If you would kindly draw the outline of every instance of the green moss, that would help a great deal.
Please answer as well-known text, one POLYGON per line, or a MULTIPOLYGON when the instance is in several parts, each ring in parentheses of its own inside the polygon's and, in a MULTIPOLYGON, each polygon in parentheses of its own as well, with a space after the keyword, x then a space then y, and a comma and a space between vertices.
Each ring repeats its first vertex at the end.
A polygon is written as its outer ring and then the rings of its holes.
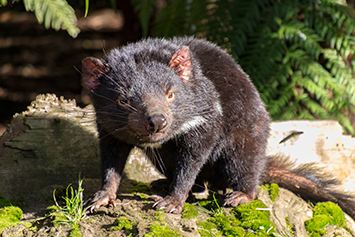
POLYGON ((168 226, 166 224, 164 225, 160 224, 159 222, 155 221, 149 225, 149 228, 151 232, 144 236, 149 237, 153 237, 157 236, 164 237, 173 237, 182 236, 181 233, 176 230, 170 230, 168 226))
POLYGON ((165 211, 162 209, 157 209, 155 212, 155 220, 160 221, 160 222, 164 221, 164 220, 166 216, 165 211))
POLYGON ((345 227, 345 219, 344 214, 340 207, 336 204, 331 202, 325 202, 323 203, 318 203, 315 207, 313 211, 313 217, 305 222, 305 226, 309 235, 312 237, 317 237, 325 234, 326 232, 325 226, 330 225, 335 225, 338 227, 345 227))
POLYGON ((294 232, 295 228, 294 224, 290 223, 289 221, 290 221, 288 216, 286 216, 285 221, 286 221, 286 225, 289 232, 292 236, 294 236, 294 232))
POLYGON ((126 230, 132 232, 133 230, 133 225, 136 225, 136 222, 133 222, 133 223, 126 217, 122 216, 116 219, 114 224, 115 226, 110 228, 110 231, 119 230, 126 230))
POLYGON ((65 223, 67 219, 67 218, 64 212, 60 211, 60 208, 58 206, 54 205, 47 207, 46 211, 52 219, 52 222, 55 227, 58 227, 61 223, 65 223))
POLYGON ((274 225, 269 219, 270 214, 268 210, 259 210, 257 209, 267 208, 265 204, 260 200, 256 200, 249 203, 242 205, 236 207, 233 212, 236 218, 240 220, 240 226, 244 228, 244 229, 248 229, 248 228, 266 235, 266 236, 271 234, 275 231, 275 227, 274 225))
POLYGON ((266 184, 265 187, 268 189, 269 193, 270 199, 274 202, 279 195, 279 186, 277 184, 273 183, 272 184, 268 185, 270 184, 266 184))
POLYGON ((237 207, 231 211, 231 215, 223 213, 219 209, 215 210, 212 210, 211 218, 210 218, 205 222, 201 222, 197 221, 198 229, 199 233, 203 236, 244 236, 272 236, 275 231, 275 226, 269 219, 270 212, 266 210, 256 210, 259 208, 266 208, 265 204, 263 204, 259 199, 250 203, 245 204, 237 207), (247 232, 246 229, 250 229, 254 232, 247 232))
POLYGON ((233 216, 232 215, 228 216, 227 216, 223 213, 217 213, 211 218, 207 220, 217 225, 218 230, 220 230, 223 235, 228 236, 244 236, 245 233, 243 228, 241 227, 240 226, 240 221, 233 216))
POLYGON ((115 222, 115 226, 116 224, 117 226, 120 230, 123 229, 127 230, 131 230, 133 226, 129 219, 126 217, 122 216, 122 217, 117 218, 115 222))
POLYGON ((130 193, 137 193, 137 192, 141 193, 152 194, 152 192, 148 184, 142 182, 138 182, 130 191, 130 193))
POLYGON ((31 231, 36 232, 38 231, 38 226, 36 225, 38 220, 38 219, 33 220, 35 221, 24 223, 25 227, 31 231))
POLYGON ((329 218, 329 224, 332 225, 336 225, 339 227, 341 227, 345 225, 345 219, 344 214, 342 210, 337 204, 330 202, 327 202, 323 203, 318 203, 315 207, 313 211, 313 214, 314 216, 319 215, 327 215, 329 218))
POLYGON ((198 232, 200 233, 201 237, 210 237, 221 236, 222 234, 222 232, 217 229, 217 225, 208 221, 202 222, 198 220, 196 222, 198 226, 198 232))
POLYGON ((185 203, 183 207, 182 216, 182 218, 190 219, 195 218, 199 215, 198 214, 197 207, 191 204, 187 203, 185 203))
POLYGON ((22 217, 23 212, 22 211, 19 207, 11 206, 6 206, 0 210, 0 232, 1 234, 2 230, 8 227, 12 226, 17 225, 19 221, 22 217))
POLYGON ((216 198, 214 193, 210 193, 207 199, 202 200, 198 202, 199 205, 204 208, 208 211, 219 212, 221 211, 221 209, 216 198))
POLYGON ((2 208, 8 206, 12 206, 13 204, 12 205, 11 201, 8 200, 1 196, 0 197, 0 208, 2 208))

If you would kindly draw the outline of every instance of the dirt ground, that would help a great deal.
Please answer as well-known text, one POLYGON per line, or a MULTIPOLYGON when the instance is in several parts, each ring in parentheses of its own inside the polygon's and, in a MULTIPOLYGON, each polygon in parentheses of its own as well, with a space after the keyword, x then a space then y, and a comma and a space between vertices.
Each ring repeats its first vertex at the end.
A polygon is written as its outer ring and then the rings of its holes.
POLYGON ((39 94, 54 93, 67 99, 75 99, 80 107, 89 103, 87 96, 83 95, 80 80, 81 60, 88 56, 102 57, 104 52, 123 44, 137 40, 140 36, 140 27, 138 21, 128 0, 124 1, 117 1, 117 9, 116 13, 106 4, 110 1, 102 1, 90 2, 90 11, 87 19, 83 17, 84 6, 75 9, 81 33, 76 39, 71 38, 66 31, 46 30, 43 24, 39 25, 34 14, 26 12, 22 3, 20 2, 0 8, 0 136, 5 130, 6 125, 10 122, 13 115, 24 110, 35 98, 39 94))

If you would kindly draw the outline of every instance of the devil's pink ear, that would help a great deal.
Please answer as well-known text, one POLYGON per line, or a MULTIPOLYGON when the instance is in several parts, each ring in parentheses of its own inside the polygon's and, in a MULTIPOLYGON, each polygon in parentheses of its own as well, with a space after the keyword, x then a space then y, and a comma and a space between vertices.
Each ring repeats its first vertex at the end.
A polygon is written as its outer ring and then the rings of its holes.
POLYGON ((188 46, 184 46, 176 52, 172 57, 169 63, 169 67, 173 68, 178 75, 183 81, 185 83, 187 83, 190 78, 192 67, 191 57, 189 48, 188 46))
POLYGON ((86 57, 82 62, 82 82, 85 88, 89 90, 90 91, 94 90, 100 83, 99 78, 107 71, 107 67, 102 63, 102 61, 96 58, 90 57, 86 57))

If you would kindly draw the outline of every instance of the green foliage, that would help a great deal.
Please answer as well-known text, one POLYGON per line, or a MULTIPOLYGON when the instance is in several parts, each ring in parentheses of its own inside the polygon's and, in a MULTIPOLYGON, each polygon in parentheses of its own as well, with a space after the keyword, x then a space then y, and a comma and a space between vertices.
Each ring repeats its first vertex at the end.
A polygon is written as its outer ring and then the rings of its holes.
POLYGON ((133 225, 136 225, 136 222, 131 222, 127 217, 121 216, 115 220, 114 226, 110 228, 110 231, 121 230, 126 230, 131 233, 133 232, 133 225))
POLYGON ((211 213, 212 210, 212 213, 222 213, 223 211, 219 204, 217 199, 215 193, 210 193, 207 199, 201 200, 198 203, 199 207, 200 207, 206 212, 211 213))
POLYGON ((23 0, 26 10, 34 12, 39 23, 44 23, 44 25, 47 29, 51 27, 56 30, 62 29, 67 30, 68 34, 75 39, 80 31, 76 26, 76 22, 77 20, 73 8, 68 4, 66 0, 23 0))
POLYGON ((294 236, 294 232, 295 228, 294 224, 290 223, 290 219, 287 215, 285 218, 287 228, 289 232, 292 236, 294 236))
POLYGON ((279 186, 277 184, 273 183, 271 184, 265 184, 265 187, 268 189, 269 193, 270 199, 274 202, 279 195, 279 186))
POLYGON ((274 224, 269 220, 270 215, 269 211, 262 209, 267 208, 265 204, 260 200, 255 200, 251 202, 243 205, 241 205, 236 207, 233 212, 236 218, 240 220, 241 220, 240 226, 246 229, 251 229, 255 231, 258 231, 266 235, 270 235, 274 232, 275 228, 274 224))
POLYGON ((76 223, 74 224, 72 224, 71 227, 69 235, 69 237, 82 237, 82 234, 80 230, 80 225, 76 223))
POLYGON ((198 229, 199 233, 203 236, 263 236, 275 236, 275 226, 269 219, 270 214, 269 211, 265 210, 266 206, 261 200, 256 200, 249 203, 242 205, 238 206, 230 211, 231 212, 227 214, 217 208, 218 209, 211 209, 210 212, 211 218, 207 219, 207 221, 197 221, 198 229), (253 232, 248 232, 247 229, 253 230, 253 232))
POLYGON ((149 228, 151 232, 145 235, 147 237, 161 236, 164 237, 174 237, 183 236, 176 230, 172 230, 165 224, 163 225, 156 221, 149 225, 149 228))
POLYGON ((150 18, 151 18, 156 4, 156 0, 131 0, 131 2, 134 7, 135 11, 138 15, 141 25, 142 29, 142 33, 144 37, 147 37, 148 36, 149 24, 150 18))
POLYGON ((71 225, 76 224, 86 216, 86 211, 91 207, 84 207, 83 194, 84 189, 82 187, 82 182, 84 181, 79 178, 78 185, 78 190, 74 190, 69 184, 66 190, 66 196, 63 197, 64 201, 64 205, 60 206, 57 201, 55 195, 55 190, 53 193, 53 197, 55 202, 55 206, 52 206, 47 209, 49 211, 50 215, 53 219, 53 224, 56 226, 60 224, 69 224, 71 225))
POLYGON ((85 0, 85 13, 84 17, 87 17, 89 9, 89 0, 85 0))
POLYGON ((182 214, 182 218, 190 219, 195 218, 198 216, 198 212, 197 207, 191 204, 187 203, 185 203, 183 207, 182 214))
POLYGON ((154 214, 155 220, 162 222, 164 222, 164 220, 166 217, 165 211, 162 209, 157 209, 155 212, 155 216, 154 214))
POLYGON ((152 194, 151 188, 147 184, 142 182, 138 182, 129 192, 133 194, 137 193, 137 192, 141 193, 152 194))
POLYGON ((17 225, 20 220, 22 217, 22 211, 19 207, 11 206, 6 206, 0 210, 0 232, 1 234, 2 230, 8 227, 12 226, 17 225))
POLYGON ((167 5, 158 12, 152 32, 156 36, 170 37, 177 35, 195 35, 199 37, 205 37, 228 50, 251 77, 263 100, 267 105, 268 111, 274 120, 301 119, 337 119, 350 133, 354 134, 354 130, 347 115, 355 103, 355 90, 353 56, 355 50, 353 30, 355 26, 355 11, 342 0, 307 1, 303 0, 272 1, 268 0, 233 1, 223 0, 215 1, 199 0, 195 1, 175 0, 169 0, 167 5))
POLYGON ((309 235, 312 237, 319 237, 323 235, 327 232, 325 228, 328 225, 335 225, 338 227, 345 227, 345 219, 344 214, 340 207, 336 204, 331 202, 327 202, 323 203, 318 203, 315 207, 313 211, 313 217, 305 222, 305 226, 309 235))
MULTIPOLYGON (((34 12, 38 21, 41 25, 43 22, 46 29, 50 28, 50 27, 56 30, 62 29, 67 31, 70 36, 76 38, 80 31, 76 24, 77 19, 73 8, 68 4, 66 0, 23 0, 24 5, 27 11, 34 12)), ((0 5, 3 6, 7 4, 7 0, 0 0, 0 5)), ((88 10, 88 0, 86 0, 87 5, 86 14, 88 10)))

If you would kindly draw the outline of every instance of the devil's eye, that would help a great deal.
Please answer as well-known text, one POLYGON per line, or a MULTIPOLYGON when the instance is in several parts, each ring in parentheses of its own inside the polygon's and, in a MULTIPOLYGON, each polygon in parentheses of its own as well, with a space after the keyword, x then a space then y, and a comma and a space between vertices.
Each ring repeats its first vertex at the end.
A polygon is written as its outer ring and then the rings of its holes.
POLYGON ((167 99, 170 103, 175 99, 175 95, 174 91, 170 89, 169 91, 168 89, 167 95, 166 93, 167 99))
POLYGON ((128 104, 128 100, 125 98, 119 98, 118 100, 118 104, 122 106, 124 106, 128 104))

